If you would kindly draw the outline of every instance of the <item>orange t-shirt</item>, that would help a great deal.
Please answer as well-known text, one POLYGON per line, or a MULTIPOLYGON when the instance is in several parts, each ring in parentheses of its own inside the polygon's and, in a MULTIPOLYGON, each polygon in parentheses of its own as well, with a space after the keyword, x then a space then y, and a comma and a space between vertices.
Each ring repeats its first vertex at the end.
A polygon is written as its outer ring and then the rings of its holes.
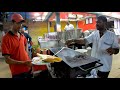
MULTIPOLYGON (((10 31, 3 37, 1 48, 2 46, 2 53, 3 57, 5 55, 10 55, 10 59, 11 58, 18 61, 25 61, 30 60, 30 59, 25 49, 25 44, 26 46, 27 41, 24 35, 20 33, 20 38, 18 38, 18 36, 14 34, 10 31)), ((31 69, 27 66, 25 65, 12 64, 9 64, 9 65, 12 75, 16 75, 22 73, 27 72, 31 69)))

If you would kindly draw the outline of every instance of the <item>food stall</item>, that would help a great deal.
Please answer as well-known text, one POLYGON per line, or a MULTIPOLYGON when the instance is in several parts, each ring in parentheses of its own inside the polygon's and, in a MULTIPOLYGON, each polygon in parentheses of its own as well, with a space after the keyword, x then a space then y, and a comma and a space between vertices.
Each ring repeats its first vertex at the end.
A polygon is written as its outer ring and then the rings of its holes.
POLYGON ((65 46, 65 44, 66 40, 71 39, 76 39, 82 37, 82 32, 81 31, 83 30, 79 29, 76 29, 78 30, 63 31, 59 32, 54 32, 46 33, 44 34, 44 38, 43 38, 39 36, 38 39, 38 43, 40 46, 40 48, 50 48, 54 47, 65 46))
MULTIPOLYGON (((81 64, 77 66, 71 67, 71 64, 67 63, 66 62, 64 57, 61 57, 65 55, 66 54, 60 55, 60 56, 58 55, 62 53, 60 53, 55 55, 56 52, 62 49, 62 47, 65 47, 65 42, 69 39, 77 39, 81 37, 85 37, 84 36, 82 32, 82 29, 78 29, 76 30, 64 31, 58 32, 54 32, 46 33, 44 34, 44 38, 42 37, 38 37, 38 42, 40 46, 41 49, 44 49, 49 50, 50 53, 48 54, 53 55, 57 57, 62 58, 62 61, 60 62, 48 63, 50 64, 46 63, 42 63, 41 65, 46 65, 53 79, 54 78, 75 78, 79 76, 83 77, 87 77, 85 76, 88 75, 93 68, 91 67, 97 68, 95 67, 94 67, 96 63, 99 63, 99 60, 95 59, 93 59, 93 63, 89 62, 88 63, 84 63, 84 64, 88 64, 89 68, 91 69, 87 70, 85 70, 78 66, 80 66, 83 64, 81 64), (91 63, 90 66, 89 63, 91 63), (53 50, 56 49, 55 51, 53 50), (74 74, 75 73, 77 74, 74 74)), ((70 57, 71 59, 76 56, 77 55, 80 55, 83 50, 81 50, 80 48, 78 53, 77 47, 76 49, 74 44, 73 46, 68 48, 66 46, 66 50, 61 51, 63 52, 64 51, 68 53, 68 57, 70 55, 73 57, 70 57), (76 53, 76 55, 74 54, 76 53), (75 56, 72 56, 73 55, 75 56)), ((84 66, 85 65, 81 66, 84 67, 87 65, 84 66)), ((84 50, 84 51, 88 51, 86 50, 84 50)), ((99 67, 98 65, 97 67, 99 67)), ((87 68, 88 69, 88 66, 87 68)))
POLYGON ((85 78, 89 73, 90 75, 90 72, 91 70, 96 68, 102 66, 103 64, 99 62, 99 60, 90 56, 80 53, 72 49, 65 47, 58 47, 56 48, 50 48, 50 50, 53 54, 54 55, 58 56, 58 57, 62 58, 62 61, 58 63, 52 63, 51 66, 52 67, 54 68, 54 75, 56 75, 56 77, 63 78, 78 78, 76 77, 80 76, 85 78))
POLYGON ((44 34, 44 38, 38 37, 38 43, 40 46, 40 48, 47 48, 54 47, 58 47, 58 41, 57 36, 57 32, 49 32, 51 33, 46 33, 44 34))
POLYGON ((31 62, 35 65, 46 65, 50 74, 52 78, 76 78, 80 77, 85 78, 90 75, 91 70, 92 70, 103 65, 104 64, 100 63, 98 59, 92 57, 85 54, 83 54, 72 49, 65 47, 58 47, 54 48, 49 48, 50 52, 51 55, 38 54, 37 53, 38 57, 34 57, 32 61, 34 62, 31 62))

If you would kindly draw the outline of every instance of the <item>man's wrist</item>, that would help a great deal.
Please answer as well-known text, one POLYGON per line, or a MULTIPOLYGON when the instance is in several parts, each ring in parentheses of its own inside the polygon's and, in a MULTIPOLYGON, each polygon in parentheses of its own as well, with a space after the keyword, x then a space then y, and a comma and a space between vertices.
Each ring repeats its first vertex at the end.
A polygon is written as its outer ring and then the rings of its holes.
POLYGON ((72 42, 75 42, 75 39, 73 39, 72 42))
POLYGON ((112 48, 112 54, 115 54, 115 50, 116 49, 112 48))
POLYGON ((25 62, 23 61, 18 61, 18 64, 25 64, 25 62))
POLYGON ((113 54, 118 54, 119 53, 119 49, 115 48, 113 48, 113 54))

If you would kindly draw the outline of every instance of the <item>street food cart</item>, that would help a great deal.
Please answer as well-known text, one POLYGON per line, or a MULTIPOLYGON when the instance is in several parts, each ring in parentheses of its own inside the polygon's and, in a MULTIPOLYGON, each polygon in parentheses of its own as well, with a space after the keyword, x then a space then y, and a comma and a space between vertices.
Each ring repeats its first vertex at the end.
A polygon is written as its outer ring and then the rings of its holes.
POLYGON ((61 62, 57 62, 46 64, 48 69, 50 73, 53 78, 75 78, 79 76, 82 77, 86 77, 89 73, 90 75, 91 70, 96 68, 102 66, 102 64, 98 59, 94 58, 89 55, 90 56, 81 53, 77 51, 75 51, 75 48, 70 48, 72 49, 65 47, 65 44, 66 40, 71 39, 76 39, 82 37, 80 36, 81 30, 78 29, 78 30, 75 31, 75 30, 60 32, 53 33, 54 37, 54 39, 51 35, 52 39, 50 39, 50 37, 47 33, 47 36, 46 34, 44 40, 42 38, 41 40, 40 45, 44 47, 41 48, 46 48, 50 51, 50 55, 53 55, 57 57, 62 58, 62 61, 61 62), (52 41, 51 45, 49 42, 49 41, 51 42, 52 41), (56 42, 56 44, 54 43, 52 42, 56 42), (46 41, 46 42, 44 42, 45 39, 46 41), (47 44, 43 44, 45 43, 46 43, 47 44), (44 46, 47 45, 49 46, 44 46), (61 43, 62 41, 62 45, 61 43), (42 41, 43 40, 43 42, 42 41))
POLYGON ((52 67, 54 71, 54 75, 58 78, 77 78, 78 76, 82 77, 86 77, 89 73, 90 75, 90 72, 91 70, 96 68, 102 66, 103 64, 99 62, 99 60, 90 56, 83 54, 80 53, 72 49, 65 47, 58 47, 54 48, 50 48, 50 50, 53 56, 54 55, 55 55, 63 59, 61 60, 63 61, 56 63, 51 63, 51 67, 52 67), (61 51, 58 53, 56 52, 61 51))

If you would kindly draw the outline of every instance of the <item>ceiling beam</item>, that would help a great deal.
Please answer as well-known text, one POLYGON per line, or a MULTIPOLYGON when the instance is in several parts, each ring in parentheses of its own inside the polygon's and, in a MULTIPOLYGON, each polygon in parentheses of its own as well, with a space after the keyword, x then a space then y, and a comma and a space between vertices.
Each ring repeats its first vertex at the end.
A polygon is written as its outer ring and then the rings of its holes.
POLYGON ((44 21, 48 21, 51 16, 52 16, 54 12, 48 12, 48 14, 46 16, 44 21))

